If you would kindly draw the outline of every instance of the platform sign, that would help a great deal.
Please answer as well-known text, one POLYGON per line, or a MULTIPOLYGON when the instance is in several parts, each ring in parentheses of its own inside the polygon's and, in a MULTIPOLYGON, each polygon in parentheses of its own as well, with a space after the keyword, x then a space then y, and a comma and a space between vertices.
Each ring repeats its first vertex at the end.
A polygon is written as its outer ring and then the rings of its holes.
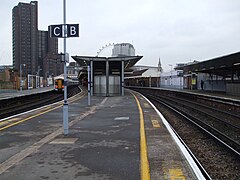
MULTIPOLYGON (((60 38, 64 38, 64 29, 65 29, 63 24, 59 24, 61 25, 50 25, 49 27, 50 37, 60 38)), ((66 24, 66 37, 79 37, 79 24, 66 24)))
POLYGON ((62 29, 63 25, 59 24, 61 25, 50 25, 49 27, 50 37, 60 38, 63 37, 63 27, 62 29))
POLYGON ((79 24, 67 24, 67 37, 79 37, 79 24))

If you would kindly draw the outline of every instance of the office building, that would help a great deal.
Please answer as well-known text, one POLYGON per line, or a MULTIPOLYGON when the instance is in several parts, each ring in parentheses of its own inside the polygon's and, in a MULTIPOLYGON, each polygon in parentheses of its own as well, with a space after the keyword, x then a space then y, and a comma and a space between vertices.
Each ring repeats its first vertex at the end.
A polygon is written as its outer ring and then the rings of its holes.
POLYGON ((113 49, 112 52, 112 57, 128 56, 135 56, 135 50, 132 44, 128 43, 122 43, 118 44, 115 44, 113 49))

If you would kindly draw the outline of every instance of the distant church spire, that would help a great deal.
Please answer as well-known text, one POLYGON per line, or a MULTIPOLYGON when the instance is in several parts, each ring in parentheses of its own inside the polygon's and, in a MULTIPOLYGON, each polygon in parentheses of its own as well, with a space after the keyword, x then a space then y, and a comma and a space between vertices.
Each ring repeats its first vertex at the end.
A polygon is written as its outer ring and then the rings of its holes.
POLYGON ((163 72, 163 69, 162 69, 160 57, 159 58, 158 67, 158 71, 163 72))

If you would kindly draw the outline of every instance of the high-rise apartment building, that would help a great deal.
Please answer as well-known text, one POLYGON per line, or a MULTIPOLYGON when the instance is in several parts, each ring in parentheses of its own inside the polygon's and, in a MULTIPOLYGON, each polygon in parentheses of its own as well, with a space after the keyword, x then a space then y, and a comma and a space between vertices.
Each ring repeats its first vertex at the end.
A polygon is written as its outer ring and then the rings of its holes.
POLYGON ((18 70, 20 70, 20 66, 24 67, 23 75, 30 74, 36 74, 37 70, 38 62, 38 2, 36 1, 32 1, 29 3, 19 3, 18 6, 15 6, 12 11, 12 27, 13 59, 13 67, 18 70))
POLYGON ((135 50, 132 44, 128 43, 121 43, 119 44, 115 44, 113 49, 112 50, 112 55, 113 57, 126 56, 135 56, 135 50))
POLYGON ((56 76, 63 73, 63 63, 61 63, 61 59, 58 53, 58 38, 50 38, 48 31, 38 31, 38 1, 32 1, 29 3, 24 3, 20 2, 18 5, 13 8, 12 13, 12 31, 13 65, 14 69, 18 70, 19 72, 22 67, 22 75, 27 77, 27 74, 34 75, 39 75, 45 77, 52 75, 56 76))
POLYGON ((56 38, 51 38, 49 35, 48 31, 39 31, 38 34, 38 63, 39 61, 38 68, 38 74, 46 78, 50 76, 56 76, 63 73, 64 64, 61 61, 61 57, 59 53, 58 55, 58 39, 56 38))

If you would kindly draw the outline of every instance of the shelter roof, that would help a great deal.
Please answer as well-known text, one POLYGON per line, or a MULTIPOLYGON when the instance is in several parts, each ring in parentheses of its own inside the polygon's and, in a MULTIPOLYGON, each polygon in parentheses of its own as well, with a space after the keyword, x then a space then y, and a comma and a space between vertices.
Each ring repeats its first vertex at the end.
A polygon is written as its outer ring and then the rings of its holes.
POLYGON ((196 72, 209 73, 224 76, 229 76, 231 75, 233 70, 239 70, 240 66, 240 52, 239 52, 231 54, 220 57, 219 57, 201 62, 199 62, 188 65, 178 67, 174 68, 178 70, 182 70, 186 73, 191 72, 196 72))
POLYGON ((144 70, 133 71, 131 75, 128 76, 142 76, 143 73, 149 69, 142 69, 144 70))
POLYGON ((128 74, 125 75, 126 79, 135 78, 144 78, 148 77, 146 78, 152 77, 152 78, 156 77, 160 77, 160 72, 158 68, 153 68, 149 67, 148 69, 136 70, 128 74))
POLYGON ((127 69, 131 67, 137 63, 143 56, 130 56, 114 57, 102 57, 86 56, 72 56, 73 59, 81 66, 87 66, 89 65, 91 61, 108 61, 106 60, 111 61, 124 61, 124 65, 125 69, 127 69))

